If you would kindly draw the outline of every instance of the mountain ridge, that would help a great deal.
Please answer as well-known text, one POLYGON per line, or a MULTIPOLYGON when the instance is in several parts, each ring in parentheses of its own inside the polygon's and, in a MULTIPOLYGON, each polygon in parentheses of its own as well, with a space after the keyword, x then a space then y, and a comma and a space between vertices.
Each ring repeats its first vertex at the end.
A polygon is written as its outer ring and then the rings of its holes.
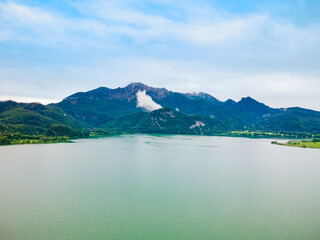
POLYGON ((116 124, 134 132, 143 129, 147 132, 184 132, 188 134, 210 134, 223 131, 242 131, 246 130, 299 132, 320 133, 320 112, 313 110, 295 107, 289 108, 272 108, 250 97, 243 97, 237 102, 231 99, 223 102, 207 93, 182 93, 170 91, 165 88, 154 88, 139 82, 135 82, 123 87, 113 88, 101 87, 85 92, 78 92, 64 98, 61 102, 47 105, 36 103, 17 103, 13 101, 0 101, 0 132, 5 130, 18 131, 34 134, 43 134, 52 126, 58 124, 66 125, 78 130, 103 129, 116 128, 116 124), (154 114, 159 114, 164 110, 170 111, 178 118, 174 120, 164 113, 163 118, 163 129, 156 125, 152 126, 154 114), (161 110, 147 112, 143 104, 152 104, 149 106, 161 106, 161 110), (138 99, 137 92, 144 92, 143 99, 138 99), (170 128, 170 121, 175 128, 170 128), (208 128, 202 132, 198 130, 208 128), (192 125, 196 126, 190 129, 192 125))
MULTIPOLYGON (((172 109, 177 110, 187 115, 196 114, 215 118, 225 125, 229 125, 231 129, 245 129, 245 127, 252 127, 253 123, 252 118, 254 114, 245 111, 242 102, 250 99, 244 98, 237 102, 231 100, 224 102, 220 101, 209 94, 205 93, 182 93, 170 91, 164 88, 154 88, 139 82, 134 82, 122 88, 118 87, 113 89, 101 87, 87 92, 76 93, 66 98, 56 105, 68 112, 77 119, 86 119, 93 127, 99 127, 99 125, 104 123, 98 119, 111 119, 114 117, 119 117, 125 114, 132 114, 141 110, 136 107, 136 93, 139 91, 146 91, 146 94, 151 97, 154 102, 164 107, 168 107, 172 109), (107 114, 107 112, 112 112, 112 114, 107 114), (94 113, 90 110, 95 109, 94 113), (232 101, 233 104, 228 104, 232 101), (74 110, 78 111, 75 114, 74 110)), ((264 115, 268 115, 271 110, 263 104, 251 98, 255 105, 264 106, 269 110, 260 112, 259 115, 260 119, 264 115)), ((254 113, 258 112, 255 109, 254 113)))

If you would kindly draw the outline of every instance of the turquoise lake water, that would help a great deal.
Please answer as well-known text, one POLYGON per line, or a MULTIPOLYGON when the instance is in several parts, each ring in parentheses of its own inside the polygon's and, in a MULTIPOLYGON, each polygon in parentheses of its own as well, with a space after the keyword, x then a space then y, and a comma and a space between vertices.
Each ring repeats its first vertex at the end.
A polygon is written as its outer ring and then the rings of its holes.
POLYGON ((38 145, 21 145, 0 147, 0 239, 8 240, 13 239, 33 240, 42 239, 116 239, 122 240, 163 239, 167 240, 252 239, 265 240, 279 239, 298 240, 320 240, 320 150, 287 147, 270 144, 270 139, 251 139, 224 137, 152 135, 125 135, 95 139, 83 139, 69 143, 38 145))

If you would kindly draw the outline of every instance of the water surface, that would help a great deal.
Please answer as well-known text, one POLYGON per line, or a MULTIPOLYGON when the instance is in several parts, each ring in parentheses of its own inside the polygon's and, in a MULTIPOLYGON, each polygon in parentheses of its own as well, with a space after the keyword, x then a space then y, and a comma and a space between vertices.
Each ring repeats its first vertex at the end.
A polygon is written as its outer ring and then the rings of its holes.
POLYGON ((38 145, 23 145, 0 147, 0 239, 21 239, 25 240, 48 239, 116 239, 120 240, 157 239, 187 240, 230 239, 284 239, 293 240, 320 239, 320 151, 316 149, 291 148, 269 144, 272 140, 220 137, 153 135, 127 135, 100 139, 78 140, 73 143, 38 145))

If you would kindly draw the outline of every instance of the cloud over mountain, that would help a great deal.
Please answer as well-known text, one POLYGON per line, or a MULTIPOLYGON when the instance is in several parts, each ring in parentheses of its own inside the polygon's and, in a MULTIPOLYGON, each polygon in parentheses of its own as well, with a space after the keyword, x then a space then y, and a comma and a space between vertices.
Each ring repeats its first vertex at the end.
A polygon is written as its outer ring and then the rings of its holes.
POLYGON ((148 95, 147 95, 145 90, 143 91, 139 91, 136 93, 137 97, 137 107, 143 108, 145 110, 150 112, 158 109, 162 108, 162 106, 153 101, 151 97, 148 95))

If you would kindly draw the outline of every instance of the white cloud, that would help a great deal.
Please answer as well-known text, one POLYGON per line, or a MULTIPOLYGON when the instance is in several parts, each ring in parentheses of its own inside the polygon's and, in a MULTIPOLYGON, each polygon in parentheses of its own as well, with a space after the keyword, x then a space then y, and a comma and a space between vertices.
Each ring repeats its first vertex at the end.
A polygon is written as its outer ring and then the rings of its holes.
POLYGON ((46 99, 38 98, 18 96, 0 96, 0 101, 5 101, 10 100, 18 102, 29 103, 39 103, 46 104, 55 103, 59 102, 59 100, 53 99, 46 99))
POLYGON ((184 4, 169 3, 165 1, 156 1, 157 5, 175 10, 180 18, 171 18, 164 13, 149 13, 138 8, 142 1, 106 1, 97 0, 93 1, 85 1, 74 3, 74 7, 88 17, 98 18, 106 24, 113 27, 108 30, 109 33, 117 34, 130 37, 138 43, 144 43, 155 40, 169 42, 176 41, 208 47, 215 47, 239 45, 243 44, 244 42, 262 45, 271 45, 276 46, 275 42, 281 44, 277 47, 286 49, 292 46, 300 47, 302 39, 306 43, 319 43, 320 38, 319 29, 319 24, 300 28, 289 22, 279 21, 266 14, 250 14, 244 15, 232 14, 216 10, 212 5, 204 1, 199 4, 188 2, 184 4))
POLYGON ((158 40, 167 40, 173 38, 180 41, 196 44, 208 44, 221 43, 229 40, 233 40, 241 38, 247 38, 250 36, 249 31, 256 27, 259 23, 265 19, 265 16, 253 15, 246 17, 237 17, 224 16, 212 8, 208 10, 207 6, 200 7, 193 5, 189 7, 184 6, 183 12, 184 16, 183 21, 179 20, 173 20, 163 15, 149 14, 140 11, 133 8, 125 0, 125 5, 121 2, 107 1, 94 1, 87 2, 83 2, 74 4, 77 9, 83 13, 93 17, 97 17, 108 22, 109 24, 121 27, 122 31, 120 33, 131 37, 138 42, 143 42, 155 39, 158 40), (189 11, 195 7, 196 11, 189 11), (209 16, 209 19, 205 18, 209 16))
POLYGON ((3 3, 4 2, 0 3, 0 15, 3 19, 11 21, 21 22, 26 23, 47 24, 52 24, 55 22, 55 18, 49 13, 42 10, 38 8, 33 7, 29 7, 11 2, 3 3))
POLYGON ((158 109, 162 108, 162 106, 153 101, 151 97, 148 95, 147 95, 145 90, 143 91, 139 91, 136 93, 137 99, 137 107, 143 108, 145 110, 150 112, 158 109))
POLYGON ((11 40, 21 42, 31 42, 43 45, 51 45, 58 42, 68 43, 74 46, 81 44, 87 44, 90 39, 101 37, 109 31, 106 26, 106 25, 96 20, 88 18, 74 18, 59 12, 51 12, 38 7, 32 7, 11 2, 4 3, 0 3, 0 40, 11 40), (1 37, 3 31, 7 37, 1 37))
POLYGON ((137 44, 151 43, 155 40, 169 45, 176 41, 188 44, 192 44, 210 48, 233 47, 245 47, 245 43, 253 43, 282 50, 309 44, 319 44, 320 38, 320 27, 316 24, 302 28, 296 26, 290 23, 279 22, 267 15, 257 14, 241 15, 219 12, 210 5, 204 4, 175 4, 162 3, 163 6, 172 7, 178 11, 182 18, 173 19, 163 14, 147 13, 133 6, 139 5, 139 1, 83 1, 72 3, 74 8, 83 13, 81 17, 72 17, 59 12, 55 12, 11 2, 0 3, 0 18, 6 22, 6 29, 1 29, 13 32, 16 40, 21 39, 21 31, 25 40, 45 43, 49 41, 67 42, 71 44, 102 43, 113 41, 118 38, 129 37, 137 44), (29 30, 30 37, 24 31, 29 30))

